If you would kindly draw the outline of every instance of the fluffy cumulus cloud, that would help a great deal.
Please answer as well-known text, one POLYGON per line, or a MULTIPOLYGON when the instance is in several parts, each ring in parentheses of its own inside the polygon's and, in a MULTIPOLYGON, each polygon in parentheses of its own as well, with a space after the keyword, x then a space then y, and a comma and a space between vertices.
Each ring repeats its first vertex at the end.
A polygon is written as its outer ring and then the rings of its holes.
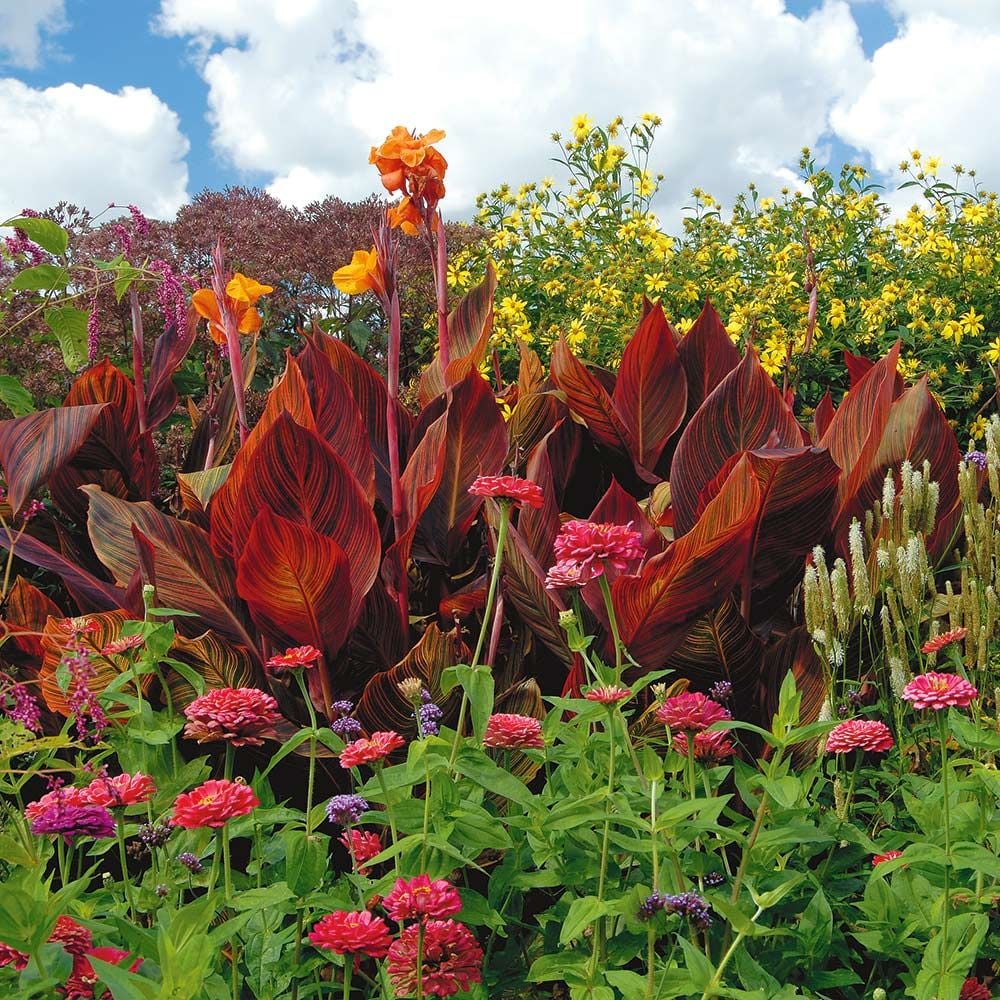
POLYGON ((102 210, 110 201, 135 202, 151 215, 169 218, 187 198, 187 139, 182 135, 178 116, 148 88, 125 87, 115 94, 92 85, 67 84, 36 90, 17 79, 0 79, 0 146, 5 152, 4 170, 0 173, 0 212, 5 218, 25 207, 41 209, 64 197, 92 210, 102 210))
POLYGON ((947 164, 962 162, 966 167, 975 166, 988 185, 995 185, 1000 177, 1000 153, 991 124, 996 116, 996 96, 1000 91, 1000 4, 990 0, 893 0, 887 5, 899 24, 896 37, 879 48, 865 68, 859 93, 836 103, 830 119, 838 135, 846 142, 868 152, 876 169, 892 175, 898 162, 917 147, 925 154, 945 156, 947 164))
POLYGON ((599 121, 651 111, 664 118, 652 165, 666 174, 665 209, 680 206, 695 183, 727 198, 752 179, 768 190, 788 181, 801 144, 813 144, 828 130, 831 107, 856 101, 867 71, 858 31, 846 0, 828 0, 803 20, 787 13, 782 0, 625 0, 612 7, 598 0, 513 0, 484 9, 461 0, 441 0, 432 16, 403 11, 394 0, 162 0, 160 31, 189 38, 209 88, 210 116, 217 151, 237 168, 269 174, 273 193, 298 205, 331 192, 350 198, 373 191, 374 174, 367 164, 368 147, 400 121, 419 128, 444 127, 449 135, 442 148, 449 160, 449 201, 452 212, 467 211, 480 190, 549 173, 550 134, 584 111, 599 121))
POLYGON ((46 38, 66 28, 65 11, 65 0, 5 0, 0 6, 0 63, 6 63, 21 68, 33 69, 38 66, 44 49, 48 43, 46 38))

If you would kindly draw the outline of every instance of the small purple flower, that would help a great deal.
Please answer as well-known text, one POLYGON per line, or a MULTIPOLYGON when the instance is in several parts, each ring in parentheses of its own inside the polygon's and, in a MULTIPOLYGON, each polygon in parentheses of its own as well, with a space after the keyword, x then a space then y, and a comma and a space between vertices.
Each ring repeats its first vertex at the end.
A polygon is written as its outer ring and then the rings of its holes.
POLYGON ((354 703, 347 699, 336 701, 331 703, 331 710, 339 716, 350 715, 354 709, 354 703))
POLYGON ((709 691, 709 697, 718 702, 724 704, 728 702, 732 695, 733 691, 732 685, 729 681, 721 680, 714 683, 709 691))
POLYGON ((640 920, 647 921, 653 918, 657 912, 663 909, 665 903, 666 897, 658 892, 652 892, 640 905, 638 912, 638 917, 640 920))
POLYGON ((726 875, 721 872, 709 872, 703 878, 703 882, 706 887, 716 887, 725 883, 726 881, 726 875))
POLYGON ((60 803, 55 803, 34 819, 31 824, 31 832, 36 835, 61 835, 68 844, 78 837, 90 837, 94 839, 102 839, 114 836, 116 831, 115 822, 110 812, 102 806, 88 805, 77 806, 60 803))
POLYGON ((984 471, 987 467, 987 457, 986 453, 978 450, 970 450, 964 457, 965 462, 976 465, 980 471, 984 471))
POLYGON ((204 866, 197 856, 190 852, 182 852, 178 857, 178 861, 193 874, 199 874, 204 870, 204 866))
POLYGON ((353 711, 353 703, 346 700, 332 703, 331 708, 338 715, 330 724, 331 730, 347 742, 351 742, 362 734, 362 727, 359 721, 350 716, 350 712, 353 711))
POLYGON ((421 704, 415 713, 418 723, 421 735, 425 737, 438 735, 440 730, 440 722, 443 717, 443 710, 433 702, 432 694, 424 688, 421 692, 421 704))
POLYGON ((130 203, 127 207, 131 215, 136 234, 141 238, 148 235, 150 227, 148 220, 137 206, 130 203))
POLYGON ((687 917, 698 929, 707 929, 712 923, 709 907, 705 900, 696 893, 692 892, 687 892, 682 894, 664 897, 663 910, 668 913, 676 913, 687 917))
POLYGON ((175 828, 169 824, 163 823, 154 824, 146 823, 140 826, 137 832, 137 835, 140 841, 149 848, 157 848, 162 846, 169 840, 175 828))
POLYGON ((369 808, 369 803, 359 795, 353 794, 340 794, 332 797, 327 804, 326 813, 331 822, 344 827, 357 823, 361 817, 369 808))

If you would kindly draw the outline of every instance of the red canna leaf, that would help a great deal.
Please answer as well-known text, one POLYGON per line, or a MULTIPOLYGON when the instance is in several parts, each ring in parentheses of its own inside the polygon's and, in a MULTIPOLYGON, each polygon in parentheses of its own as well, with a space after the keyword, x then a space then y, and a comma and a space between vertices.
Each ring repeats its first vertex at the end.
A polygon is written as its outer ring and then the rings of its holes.
POLYGON ((248 606, 255 623, 279 649, 308 643, 321 650, 331 660, 343 645, 351 624, 350 609, 352 596, 351 569, 348 555, 335 540, 306 525, 293 522, 263 507, 256 517, 237 567, 237 590, 248 606))
POLYGON ((740 354, 707 297, 699 317, 678 344, 678 353, 685 371, 687 388, 687 412, 689 416, 694 414, 705 400, 731 371, 740 364, 740 354))
MULTIPOLYGON (((845 365, 848 371, 850 388, 853 389, 858 382, 871 370, 875 363, 861 355, 856 355, 845 349, 843 353, 845 365)), ((894 397, 898 397, 903 392, 905 385, 901 374, 897 371, 895 378, 894 397)))
POLYGON ((752 347, 741 363, 724 378, 703 403, 682 434, 672 463, 670 484, 675 529, 679 536, 691 530, 697 517, 699 500, 704 489, 734 455, 746 450, 781 447, 797 448, 803 444, 803 435, 794 415, 783 399, 779 390, 760 364, 752 347))
POLYGON ((517 340, 519 352, 518 395, 519 400, 540 390, 545 379, 544 371, 538 354, 526 345, 522 339, 517 340))
POLYGON ((813 437, 820 440, 825 434, 836 412, 832 402, 831 394, 828 390, 823 396, 816 408, 814 415, 814 432, 813 437))
POLYGON ((668 440, 681 424, 687 408, 687 384, 685 374, 673 336, 660 304, 656 303, 642 319, 624 351, 612 398, 615 407, 627 429, 633 446, 633 459, 639 467, 650 472, 654 469, 668 440))
POLYGON ((43 651, 38 633, 40 633, 49 617, 60 617, 61 611, 54 602, 23 577, 19 576, 8 594, 4 618, 0 622, 0 627, 4 632, 9 631, 13 642, 21 651, 35 659, 41 659, 43 651))
POLYGON ((665 552, 646 563, 638 575, 618 577, 612 589, 613 601, 622 637, 633 657, 651 670, 662 665, 702 614, 721 603, 742 578, 761 499, 759 487, 749 462, 744 459, 737 463, 719 493, 709 504, 691 531, 671 545, 665 552))
POLYGON ((195 340, 200 318, 193 308, 189 308, 186 322, 180 327, 168 326, 155 342, 146 387, 146 408, 148 429, 154 430, 173 413, 178 401, 178 395, 173 383, 173 376, 183 361, 195 340))
POLYGON ((64 400, 63 406, 81 406, 108 403, 119 412, 123 429, 131 453, 137 453, 139 444, 139 427, 133 382, 105 358, 76 378, 64 400))

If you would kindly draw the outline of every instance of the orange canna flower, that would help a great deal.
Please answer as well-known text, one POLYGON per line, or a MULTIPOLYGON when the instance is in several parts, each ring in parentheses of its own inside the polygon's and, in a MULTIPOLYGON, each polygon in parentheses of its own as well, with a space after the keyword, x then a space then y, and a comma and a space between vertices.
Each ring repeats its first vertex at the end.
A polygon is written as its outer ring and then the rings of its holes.
POLYGON ((383 272, 375 246, 370 251, 358 250, 353 253, 351 263, 342 267, 333 273, 333 282, 339 290, 349 295, 356 295, 368 291, 373 291, 384 298, 386 292, 383 272))
MULTIPOLYGON (((262 318, 255 307, 256 303, 260 297, 273 291, 273 287, 261 284, 241 273, 237 272, 227 285, 226 290, 227 305, 236 320, 238 332, 245 335, 258 333, 262 324, 262 318)), ((192 305, 198 314, 208 321, 209 332, 214 342, 221 344, 226 343, 226 333, 219 303, 213 289, 206 288, 196 291, 192 297, 192 305)))
POLYGON ((379 171, 383 185, 390 192, 402 191, 412 197, 424 197, 432 207, 444 196, 445 190, 443 182, 448 162, 432 145, 445 137, 445 131, 434 129, 420 137, 403 126, 396 126, 380 146, 371 148, 370 161, 379 171))
POLYGON ((406 235, 415 236, 422 221, 422 216, 414 201, 408 196, 404 196, 398 205, 394 205, 387 210, 387 219, 391 228, 401 228, 406 235))

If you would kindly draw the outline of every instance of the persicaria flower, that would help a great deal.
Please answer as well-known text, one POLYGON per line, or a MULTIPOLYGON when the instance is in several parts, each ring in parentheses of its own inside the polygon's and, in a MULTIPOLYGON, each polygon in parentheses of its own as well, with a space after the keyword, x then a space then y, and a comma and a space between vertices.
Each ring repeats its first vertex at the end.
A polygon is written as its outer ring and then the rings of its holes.
POLYGON ((699 692, 684 692, 665 700, 663 705, 656 711, 656 719, 672 730, 684 732, 700 732, 717 722, 731 719, 731 714, 726 708, 699 692))
POLYGON ((991 1000, 992 995, 988 986, 975 977, 968 977, 964 982, 961 988, 959 996, 959 1000, 991 1000))
POLYGON ((155 784, 150 776, 140 773, 130 775, 126 773, 112 777, 98 776, 83 792, 86 801, 91 804, 110 808, 133 805, 146 802, 152 799, 156 792, 155 784))
POLYGON ((309 934, 309 940, 315 947, 331 951, 337 954, 363 954, 376 959, 382 958, 388 953, 392 940, 388 927, 382 917, 375 916, 368 910, 358 911, 336 911, 323 917, 309 934))
POLYGON ((483 739, 485 746, 497 749, 544 749, 544 742, 541 731, 541 722, 537 719, 519 714, 499 713, 491 716, 488 721, 483 739))
POLYGON ((960 642, 966 638, 969 629, 961 627, 943 633, 926 641, 921 648, 921 652, 925 654, 935 653, 952 644, 960 642))
POLYGON ((442 879, 431 881, 425 873, 408 880, 398 879, 390 893, 384 898, 383 905, 390 917, 397 922, 424 917, 446 917, 458 913, 462 907, 461 899, 456 889, 449 883, 442 879))
POLYGON ((206 827, 219 828, 230 820, 248 814, 261 803, 251 788, 244 783, 223 779, 211 779, 190 792, 181 794, 175 802, 171 823, 189 829, 197 829, 206 827))
POLYGON ((585 693, 584 698, 608 706, 612 706, 628 699, 632 696, 632 690, 619 685, 606 685, 592 688, 585 693))
POLYGON ((912 703, 916 709, 925 709, 940 710, 950 706, 967 707, 978 695, 978 691, 969 681, 955 674, 929 672, 918 676, 906 685, 902 693, 901 698, 912 703))
MULTIPOLYGON (((225 288, 225 308, 233 316, 238 334, 255 334, 261 329, 262 317, 255 307, 257 302, 262 296, 273 292, 273 287, 261 284, 237 271, 225 288)), ((197 313, 208 321, 209 332, 214 342, 221 345, 226 343, 226 329, 218 299, 214 291, 206 288, 196 291, 192 297, 192 305, 197 313)))
POLYGON ((363 814, 369 809, 369 804, 362 796, 355 794, 342 794, 333 796, 329 801, 326 808, 326 812, 330 821, 341 826, 348 826, 358 822, 363 814))
POLYGON ((358 874, 363 875, 367 874, 366 864, 384 850, 380 837, 377 833, 353 829, 344 833, 339 839, 342 844, 352 856, 358 874))
POLYGON ((114 836, 116 831, 115 821, 106 808, 93 805, 68 805, 64 803, 55 803, 36 817, 31 823, 31 832, 36 835, 53 835, 62 836, 67 844, 80 837, 102 839, 114 836))
POLYGON ((470 986, 482 982, 481 969, 483 951, 467 927, 452 920, 430 920, 423 924, 423 969, 418 968, 418 942, 421 924, 412 924, 406 927, 389 949, 387 967, 389 978, 399 996, 412 996, 416 991, 418 976, 422 973, 423 993, 432 996, 450 996, 468 990, 470 986))
POLYGON ((620 571, 626 571, 632 563, 644 556, 641 533, 632 529, 632 521, 625 525, 606 523, 596 523, 585 520, 570 520, 562 525, 554 543, 554 551, 558 562, 570 562, 579 565, 588 582, 604 574, 608 566, 620 571))
POLYGON ((826 750, 830 753, 845 753, 855 750, 883 753, 894 747, 894 740, 890 731, 884 723, 878 720, 853 719, 839 724, 832 729, 827 738, 826 750))
POLYGON ((893 860, 902 856, 903 852, 898 850, 890 850, 883 853, 877 854, 873 856, 871 864, 874 868, 879 864, 893 860))
POLYGON ((376 248, 373 246, 370 251, 358 250, 353 253, 351 263, 343 266, 333 273, 332 279, 337 289, 348 295, 356 295, 371 291, 384 298, 386 294, 385 278, 376 248))
POLYGON ((321 651, 310 645, 287 648, 284 653, 273 656, 267 661, 266 666, 272 673, 279 674, 300 669, 309 669, 316 666, 322 655, 321 651))
POLYGON ((479 476, 467 490, 472 495, 492 498, 501 501, 512 501, 516 504, 524 504, 537 509, 543 507, 544 495, 540 486, 536 483, 526 479, 510 475, 500 476, 479 476))
POLYGON ((41 728, 41 712, 38 702, 25 685, 20 683, 12 683, 1 696, 4 714, 13 722, 19 723, 31 732, 39 732, 41 728), (6 703, 9 697, 10 705, 6 703))
POLYGON ((393 752, 406 744, 404 738, 394 731, 381 731, 372 733, 369 738, 361 738, 345 746, 340 755, 340 765, 346 769, 363 764, 372 763, 384 760, 393 752))
MULTIPOLYGON (((691 733, 693 750, 695 759, 708 763, 721 760, 732 756, 735 752, 735 745, 730 741, 728 731, 702 731, 691 733)), ((673 738, 673 747, 679 753, 687 757, 689 751, 688 732, 676 732, 673 738)))
POLYGON ((261 745, 266 737, 273 738, 275 725, 282 720, 275 699, 269 694, 256 688, 223 688, 209 691, 192 701, 183 711, 188 721, 183 735, 199 742, 226 741, 235 747, 247 745, 261 745))

